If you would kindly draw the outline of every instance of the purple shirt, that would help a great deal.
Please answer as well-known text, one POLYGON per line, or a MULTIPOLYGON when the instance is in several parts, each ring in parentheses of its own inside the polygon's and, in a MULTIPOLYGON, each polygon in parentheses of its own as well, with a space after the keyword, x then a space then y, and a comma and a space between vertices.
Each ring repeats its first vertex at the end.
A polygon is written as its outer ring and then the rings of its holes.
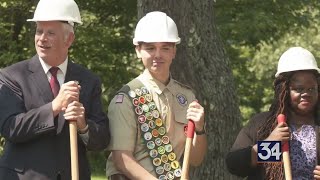
POLYGON ((315 126, 309 125, 302 125, 302 126, 299 131, 293 126, 290 126, 291 128, 290 154, 292 172, 292 176, 294 180, 308 180, 313 179, 313 171, 315 168, 317 160, 316 139, 316 133, 315 126))

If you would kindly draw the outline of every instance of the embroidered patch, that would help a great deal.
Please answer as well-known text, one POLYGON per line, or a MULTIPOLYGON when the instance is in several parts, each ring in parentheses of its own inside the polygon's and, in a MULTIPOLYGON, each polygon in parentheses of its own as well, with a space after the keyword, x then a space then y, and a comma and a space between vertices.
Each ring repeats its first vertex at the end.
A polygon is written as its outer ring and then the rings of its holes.
POLYGON ((116 103, 122 103, 123 101, 124 95, 122 94, 118 94, 116 97, 116 103))
POLYGON ((186 106, 188 102, 187 103, 187 99, 185 95, 181 94, 177 94, 176 96, 177 100, 178 101, 180 105, 185 106, 186 106))

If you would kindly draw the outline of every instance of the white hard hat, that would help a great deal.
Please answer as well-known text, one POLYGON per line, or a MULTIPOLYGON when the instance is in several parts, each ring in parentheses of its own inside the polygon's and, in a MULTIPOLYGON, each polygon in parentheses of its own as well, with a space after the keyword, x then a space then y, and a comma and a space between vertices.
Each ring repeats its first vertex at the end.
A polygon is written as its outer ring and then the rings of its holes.
POLYGON ((318 68, 317 63, 312 53, 305 49, 301 47, 292 47, 282 54, 279 60, 278 65, 277 72, 275 75, 276 78, 280 73, 287 72, 302 70, 315 70, 319 72, 317 73, 320 73, 320 69, 318 68))
POLYGON ((29 19, 26 21, 65 21, 72 25, 73 26, 75 22, 81 24, 82 24, 81 18, 78 6, 74 0, 40 0, 35 10, 33 19, 29 19))
POLYGON ((180 42, 180 39, 178 35, 178 32, 177 27, 174 21, 168 16, 164 13, 162 12, 157 11, 153 12, 150 12, 140 19, 136 27, 133 42, 134 45, 138 45, 138 42, 173 42, 177 44, 181 43, 180 42))

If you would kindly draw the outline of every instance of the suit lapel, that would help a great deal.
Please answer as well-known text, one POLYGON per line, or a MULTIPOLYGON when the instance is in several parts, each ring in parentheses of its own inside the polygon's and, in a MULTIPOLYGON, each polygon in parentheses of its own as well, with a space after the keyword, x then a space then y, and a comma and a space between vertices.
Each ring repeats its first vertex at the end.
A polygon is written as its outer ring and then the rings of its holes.
POLYGON ((77 65, 76 66, 73 62, 72 63, 70 59, 68 62, 67 70, 65 78, 65 83, 69 81, 75 81, 75 80, 79 82, 80 84, 80 80, 81 74, 79 73, 77 65))
POLYGON ((47 76, 44 71, 42 67, 39 59, 37 55, 33 57, 29 62, 28 68, 31 73, 30 77, 31 79, 30 83, 33 83, 33 87, 36 87, 39 91, 41 95, 40 94, 39 98, 42 97, 45 103, 48 103, 52 101, 54 97, 53 96, 47 76))

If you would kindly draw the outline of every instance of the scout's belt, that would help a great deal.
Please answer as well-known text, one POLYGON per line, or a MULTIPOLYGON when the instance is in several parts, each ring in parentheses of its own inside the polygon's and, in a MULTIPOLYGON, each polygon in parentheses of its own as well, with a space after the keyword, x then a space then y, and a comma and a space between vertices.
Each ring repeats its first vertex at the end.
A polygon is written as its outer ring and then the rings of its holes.
POLYGON ((160 117, 160 114, 157 108, 152 96, 148 90, 139 80, 135 79, 133 83, 129 83, 131 90, 126 91, 132 101, 134 111, 136 115, 139 126, 140 131, 145 144, 157 175, 158 179, 162 180, 167 179, 171 180, 176 178, 181 177, 181 169, 180 164, 175 153, 173 152, 173 148, 170 142, 169 138, 166 134, 166 130, 164 122, 160 117), (131 88, 130 84, 134 84, 135 88, 131 88))

